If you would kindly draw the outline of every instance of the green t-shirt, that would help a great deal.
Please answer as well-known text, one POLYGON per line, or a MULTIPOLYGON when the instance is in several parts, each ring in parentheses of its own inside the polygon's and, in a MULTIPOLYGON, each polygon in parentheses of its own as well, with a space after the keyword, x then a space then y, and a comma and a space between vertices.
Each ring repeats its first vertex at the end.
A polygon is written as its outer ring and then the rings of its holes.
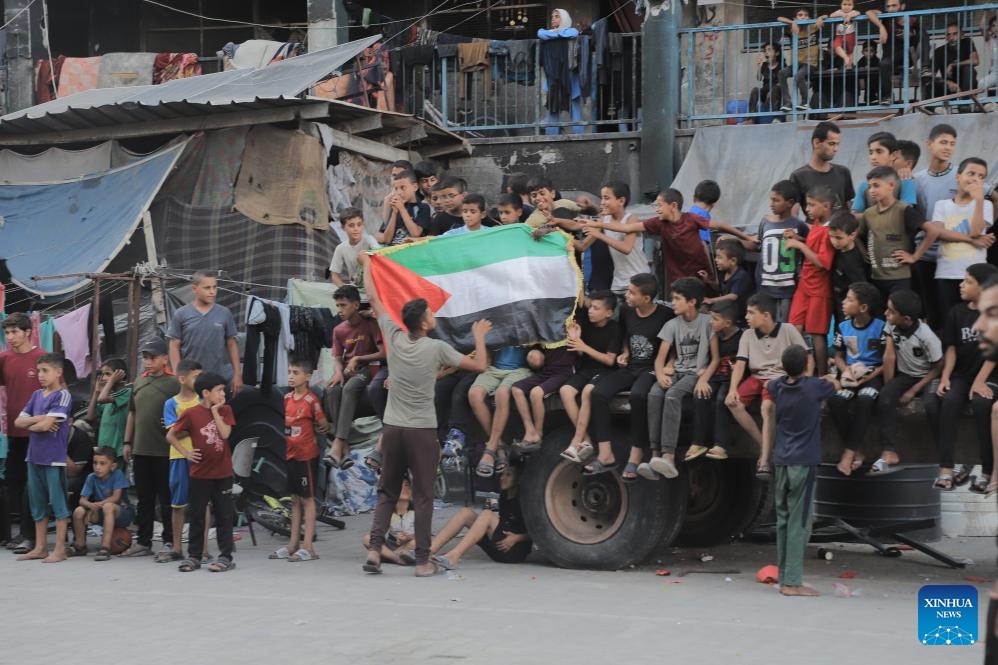
POLYGON ((135 382, 128 411, 134 413, 134 428, 132 446, 133 455, 168 457, 170 447, 165 437, 165 428, 163 424, 163 408, 166 400, 179 392, 180 386, 176 377, 170 373, 157 376, 142 376, 135 382))
POLYGON ((118 457, 122 457, 122 452, 124 435, 132 392, 132 386, 127 386, 111 394, 111 402, 99 405, 97 411, 99 418, 99 427, 97 439, 97 446, 106 446, 114 449, 118 457))

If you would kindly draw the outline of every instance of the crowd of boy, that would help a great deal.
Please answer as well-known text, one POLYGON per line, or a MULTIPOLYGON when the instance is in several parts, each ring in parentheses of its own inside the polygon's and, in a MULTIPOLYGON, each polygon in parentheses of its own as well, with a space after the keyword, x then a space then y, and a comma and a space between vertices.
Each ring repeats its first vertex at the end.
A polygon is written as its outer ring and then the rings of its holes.
MULTIPOLYGON (((545 397, 559 394, 576 433, 561 456, 584 466, 583 474, 619 473, 625 483, 676 477, 677 450, 685 400, 693 401, 693 435, 682 461, 727 459, 735 421, 759 445, 757 476, 776 479, 781 518, 799 516, 814 466, 821 459, 816 424, 798 422, 780 404, 825 400, 845 446, 837 468, 845 476, 863 468, 862 444, 872 417, 881 449, 868 474, 885 475, 900 469, 897 408, 919 397, 923 401, 940 449, 939 491, 970 482, 969 467, 955 465, 951 431, 966 402, 973 405, 983 473, 970 487, 983 495, 997 492, 990 417, 995 407, 994 362, 980 359, 973 323, 981 287, 998 271, 986 258, 995 214, 986 196, 987 163, 976 156, 953 163, 957 133, 950 125, 935 125, 927 140, 929 168, 915 171, 922 149, 882 131, 867 140, 871 170, 860 183, 835 160, 842 133, 832 122, 819 123, 811 136, 812 159, 770 189, 770 213, 759 224, 756 236, 710 218, 721 193, 715 182, 697 186, 689 211, 674 188, 659 193, 655 217, 641 222, 627 212, 631 192, 624 182, 608 181, 598 202, 560 196, 552 181, 513 179, 490 211, 485 198, 428 162, 394 164, 377 240, 364 233, 363 214, 349 208, 340 215, 346 237, 330 264, 340 322, 333 333, 335 376, 328 382, 325 409, 307 387, 312 367, 291 362, 286 400, 290 494, 295 495, 294 524, 307 528, 271 558, 307 561, 314 558, 315 478, 319 435, 330 431, 327 462, 344 469, 351 463, 346 438, 359 401, 367 394, 384 418, 384 438, 366 462, 383 473, 367 569, 378 573, 390 513, 398 505, 404 473, 411 471, 416 574, 431 574, 436 566, 448 566, 429 539, 428 521, 438 442, 445 456, 460 456, 475 420, 484 433, 484 450, 475 470, 480 477, 506 473, 511 451, 503 441, 514 406, 524 428, 511 447, 525 456, 541 445, 545 397), (407 332, 383 316, 383 308, 364 277, 367 251, 378 243, 397 244, 524 222, 538 233, 569 232, 583 272, 584 291, 579 312, 557 347, 482 347, 471 359, 421 340, 433 329, 425 303, 413 305, 407 332), (626 461, 614 457, 609 402, 626 391, 631 411, 630 448, 626 461), (657 300, 664 282, 654 274, 641 234, 659 239, 669 304, 657 300), (745 264, 746 250, 759 250, 753 275, 745 264), (379 320, 362 311, 367 298, 379 320), (434 409, 414 410, 413 404, 434 403, 434 409), (759 402, 762 428, 751 410, 759 402)), ((211 570, 232 568, 231 460, 225 443, 234 421, 225 403, 227 383, 237 391, 240 372, 203 372, 201 358, 172 358, 200 345, 216 348, 206 361, 217 364, 229 351, 231 330, 213 302, 213 277, 196 274, 194 313, 222 319, 199 332, 198 317, 185 315, 191 330, 143 347, 145 371, 131 389, 125 385, 124 367, 108 362, 96 387, 90 417, 100 408, 100 440, 106 461, 95 467, 74 518, 80 523, 116 524, 130 515, 116 466, 132 462, 138 498, 136 542, 126 555, 150 554, 153 506, 170 502, 174 519, 164 519, 163 542, 172 543, 157 561, 181 561, 181 571, 203 564, 206 508, 214 506, 220 553, 211 570), (178 544, 184 509, 190 503, 190 546, 186 559, 178 544)), ((13 448, 32 460, 32 441, 57 436, 66 426, 66 414, 46 408, 64 402, 58 358, 38 355, 22 339, 25 329, 16 316, 4 322, 9 346, 0 366, 16 414, 8 426, 13 448), (42 389, 37 397, 22 388, 33 380, 42 389)), ((38 519, 51 512, 65 531, 69 507, 55 501, 58 473, 41 473, 31 465, 58 467, 65 450, 46 462, 29 462, 24 481, 31 509, 38 519), (47 495, 51 511, 34 508, 47 495)), ((35 542, 18 543, 25 557, 66 556, 58 548, 50 555, 37 519, 35 542)), ((494 529, 493 522, 466 515, 454 525, 494 529)), ((783 534, 799 550, 800 531, 783 534)), ((78 535, 69 554, 85 548, 78 535)), ((784 584, 800 591, 793 575, 784 584)))

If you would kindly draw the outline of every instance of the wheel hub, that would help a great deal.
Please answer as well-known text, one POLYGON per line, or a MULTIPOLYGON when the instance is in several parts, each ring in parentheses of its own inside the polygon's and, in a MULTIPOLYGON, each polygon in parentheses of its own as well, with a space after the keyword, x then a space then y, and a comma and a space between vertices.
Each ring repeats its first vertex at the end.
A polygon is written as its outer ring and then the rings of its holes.
POLYGON ((583 475, 581 466, 564 461, 553 469, 545 487, 545 499, 546 511, 553 526, 564 538, 582 544, 595 544, 607 540, 618 531, 627 513, 629 497, 625 487, 616 475, 610 473, 589 477, 583 475))

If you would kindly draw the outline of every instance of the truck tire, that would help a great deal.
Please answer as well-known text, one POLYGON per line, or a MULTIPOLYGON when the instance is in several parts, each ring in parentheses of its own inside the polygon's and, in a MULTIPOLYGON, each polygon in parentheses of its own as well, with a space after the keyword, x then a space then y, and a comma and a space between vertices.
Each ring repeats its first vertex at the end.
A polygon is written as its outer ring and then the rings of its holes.
POLYGON ((677 540, 680 546, 694 546, 698 547, 726 544, 738 538, 756 518, 765 499, 768 483, 755 479, 755 464, 753 460, 730 459, 725 461, 700 460, 683 466, 688 478, 690 495, 687 504, 686 516, 677 540))
MULTIPOLYGON (((688 487, 683 477, 672 480, 649 481, 641 479, 632 484, 624 484, 618 473, 608 473, 590 477, 583 476, 581 466, 561 458, 560 454, 571 440, 575 428, 563 427, 548 434, 540 451, 529 458, 520 483, 521 502, 528 532, 540 552, 553 563, 561 567, 614 570, 640 563, 661 543, 673 540, 681 527, 688 487)), ((626 460, 630 442, 625 435, 614 435, 614 450, 617 460, 626 460)))

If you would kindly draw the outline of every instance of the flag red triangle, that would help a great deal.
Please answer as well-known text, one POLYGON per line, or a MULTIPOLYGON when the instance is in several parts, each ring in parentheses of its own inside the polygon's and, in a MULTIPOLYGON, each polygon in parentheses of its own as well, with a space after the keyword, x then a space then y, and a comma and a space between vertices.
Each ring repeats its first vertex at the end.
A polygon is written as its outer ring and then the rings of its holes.
POLYGON ((393 320, 399 325, 403 325, 401 311, 404 304, 415 299, 422 298, 426 300, 431 311, 437 312, 452 295, 448 292, 409 269, 392 260, 386 255, 372 254, 369 269, 374 281, 378 296, 393 320))

